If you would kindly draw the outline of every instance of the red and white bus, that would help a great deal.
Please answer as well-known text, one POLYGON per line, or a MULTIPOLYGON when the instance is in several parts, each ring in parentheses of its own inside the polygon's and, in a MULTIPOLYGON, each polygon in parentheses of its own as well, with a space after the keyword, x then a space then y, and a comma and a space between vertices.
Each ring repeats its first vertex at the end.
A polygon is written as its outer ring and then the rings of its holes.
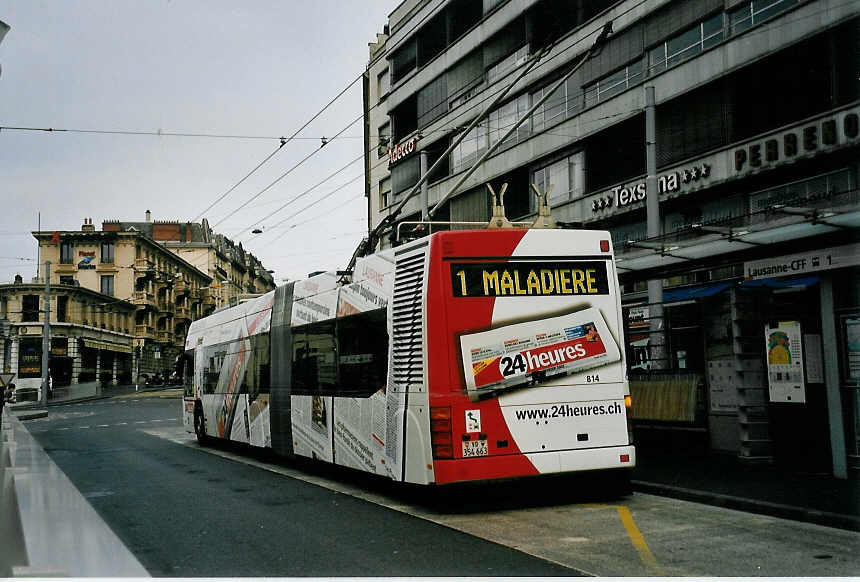
POLYGON ((630 398, 624 358, 620 296, 610 236, 606 231, 500 229, 442 232, 359 259, 348 282, 328 272, 279 287, 267 294, 191 323, 185 353, 187 386, 184 401, 183 424, 203 442, 216 438, 268 447, 281 454, 308 457, 417 484, 439 484, 577 471, 616 471, 623 479, 636 462, 629 421, 630 398))

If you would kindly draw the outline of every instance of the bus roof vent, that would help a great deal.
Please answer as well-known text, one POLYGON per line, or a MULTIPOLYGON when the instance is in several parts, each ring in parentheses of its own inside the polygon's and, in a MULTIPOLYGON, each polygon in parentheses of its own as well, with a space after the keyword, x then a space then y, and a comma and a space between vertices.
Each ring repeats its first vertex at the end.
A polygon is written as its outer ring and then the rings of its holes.
POLYGON ((423 389, 424 381, 424 364, 425 360, 423 334, 424 305, 423 294, 427 246, 426 242, 410 252, 396 255, 394 290, 392 306, 392 361, 393 391, 419 391, 423 389))

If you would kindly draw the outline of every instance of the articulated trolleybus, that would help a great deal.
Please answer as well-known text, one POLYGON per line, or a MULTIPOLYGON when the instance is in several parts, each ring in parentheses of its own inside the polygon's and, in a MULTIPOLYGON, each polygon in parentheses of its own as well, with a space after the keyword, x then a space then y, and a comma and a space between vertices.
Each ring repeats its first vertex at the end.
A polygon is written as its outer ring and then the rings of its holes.
POLYGON ((440 484, 565 472, 613 470, 623 479, 636 462, 629 424, 629 393, 624 358, 620 296, 610 237, 605 231, 490 229, 441 232, 359 259, 349 283, 328 272, 284 285, 262 296, 191 323, 187 339, 183 425, 203 442, 219 438, 273 449, 276 453, 313 458, 415 484, 440 484))

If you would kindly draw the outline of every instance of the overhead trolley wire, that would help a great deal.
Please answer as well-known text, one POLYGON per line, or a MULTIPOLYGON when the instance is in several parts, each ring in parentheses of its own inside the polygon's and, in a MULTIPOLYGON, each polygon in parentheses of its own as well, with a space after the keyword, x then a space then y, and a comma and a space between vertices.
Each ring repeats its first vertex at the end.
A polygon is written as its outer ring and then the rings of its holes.
MULTIPOLYGON (((289 141, 293 139, 304 129, 315 120, 359 80, 363 77, 360 75, 352 81, 334 97, 321 109, 298 129, 288 138, 280 138, 281 142, 277 149, 270 154, 253 169, 217 199, 205 210, 196 216, 191 222, 195 222, 248 178, 267 162, 289 141)), ((224 221, 223 218, 219 223, 224 221)))

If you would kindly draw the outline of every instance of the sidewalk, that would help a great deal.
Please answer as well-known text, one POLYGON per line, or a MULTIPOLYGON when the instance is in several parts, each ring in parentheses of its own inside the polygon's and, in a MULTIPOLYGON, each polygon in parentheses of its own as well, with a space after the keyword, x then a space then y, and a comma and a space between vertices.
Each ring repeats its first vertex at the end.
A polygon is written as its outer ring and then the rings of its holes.
POLYGON ((732 455, 716 454, 663 453, 637 450, 637 465, 633 474, 633 487, 635 491, 688 500, 735 509, 852 530, 860 532, 860 480, 856 479, 835 479, 832 475, 797 472, 775 465, 752 465, 744 463, 732 455))

